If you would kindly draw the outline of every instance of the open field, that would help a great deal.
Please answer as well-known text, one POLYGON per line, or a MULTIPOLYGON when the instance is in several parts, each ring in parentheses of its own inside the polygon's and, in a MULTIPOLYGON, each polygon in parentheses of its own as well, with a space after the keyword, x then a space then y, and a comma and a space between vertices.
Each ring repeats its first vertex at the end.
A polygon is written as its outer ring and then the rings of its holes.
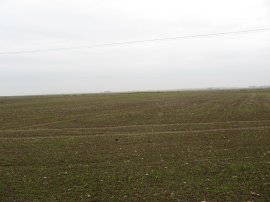
POLYGON ((270 90, 236 90, 234 91, 214 91, 110 94, 16 97, 0 97, 0 201, 270 201, 270 90))

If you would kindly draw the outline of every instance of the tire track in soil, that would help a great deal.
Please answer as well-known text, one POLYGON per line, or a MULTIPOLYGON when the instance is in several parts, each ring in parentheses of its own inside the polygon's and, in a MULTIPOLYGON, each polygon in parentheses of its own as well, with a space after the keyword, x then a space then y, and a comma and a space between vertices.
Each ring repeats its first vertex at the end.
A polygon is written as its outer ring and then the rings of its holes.
MULTIPOLYGON (((134 135, 139 136, 145 135, 162 134, 175 134, 182 133, 180 134, 189 133, 193 133, 214 132, 232 131, 251 130, 266 130, 270 129, 270 126, 260 126, 258 127, 251 127, 231 128, 222 128, 214 129, 194 130, 183 130, 175 131, 146 132, 131 132, 127 133, 111 132, 106 134, 102 133, 101 134, 79 135, 62 135, 42 136, 37 136, 17 137, 0 137, 0 139, 35 139, 54 138, 66 138, 87 137, 108 136, 121 136, 125 135, 134 136, 134 135)), ((0 132, 24 132, 35 131, 39 131, 39 129, 31 129, 29 130, 13 130, 3 131, 3 130, 0 132)), ((43 131, 64 131, 68 129, 66 129, 40 129, 43 131)), ((81 131, 81 129, 80 129, 76 131, 81 131)))
MULTIPOLYGON (((50 128, 53 129, 108 129, 127 128, 132 127, 136 128, 137 127, 162 126, 179 126, 184 125, 182 126, 191 125, 207 125, 224 124, 243 123, 256 123, 269 122, 270 124, 270 120, 259 120, 257 121, 228 121, 210 122, 201 122, 183 123, 176 123, 158 124, 142 124, 132 125, 114 126, 95 127, 79 128, 50 128)), ((34 126, 45 126, 53 124, 67 122, 77 120, 73 118, 74 119, 68 119, 62 120, 46 123, 38 124, 34 126)), ((17 129, 27 129, 25 130, 32 129, 40 129, 29 126, 24 126, 26 127, 19 128, 17 129)), ((86 115, 88 116, 83 116, 79 118, 85 117, 89 117, 91 115, 86 115)), ((9 129, 12 130, 17 130, 15 129, 9 129)), ((43 128, 46 129, 48 128, 43 128)))

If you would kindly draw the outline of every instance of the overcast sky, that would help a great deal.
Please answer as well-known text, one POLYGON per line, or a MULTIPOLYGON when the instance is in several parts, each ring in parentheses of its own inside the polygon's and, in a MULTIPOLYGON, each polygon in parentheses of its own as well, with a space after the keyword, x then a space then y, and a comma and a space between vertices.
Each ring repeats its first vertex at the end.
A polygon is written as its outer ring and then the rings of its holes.
MULTIPOLYGON (((216 87, 242 87, 260 85, 270 85, 270 31, 262 32, 206 38, 198 38, 128 45, 124 46, 110 46, 99 48, 31 53, 27 54, 10 54, 0 55, 0 95, 50 94, 63 93, 80 93, 110 91, 157 90, 216 87)), ((264 0, 148 0, 25 0, 0 0, 0 52, 56 48, 138 40, 188 35, 235 31, 249 29, 270 27, 270 0, 264 0)))

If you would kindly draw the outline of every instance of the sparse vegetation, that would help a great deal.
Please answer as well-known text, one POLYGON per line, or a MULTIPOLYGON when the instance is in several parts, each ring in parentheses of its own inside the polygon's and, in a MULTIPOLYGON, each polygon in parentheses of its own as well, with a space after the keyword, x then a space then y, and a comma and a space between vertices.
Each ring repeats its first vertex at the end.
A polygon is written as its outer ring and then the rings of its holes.
POLYGON ((108 94, 22 97, 0 97, 0 201, 270 201, 270 90, 236 90, 234 91, 214 91, 108 94))

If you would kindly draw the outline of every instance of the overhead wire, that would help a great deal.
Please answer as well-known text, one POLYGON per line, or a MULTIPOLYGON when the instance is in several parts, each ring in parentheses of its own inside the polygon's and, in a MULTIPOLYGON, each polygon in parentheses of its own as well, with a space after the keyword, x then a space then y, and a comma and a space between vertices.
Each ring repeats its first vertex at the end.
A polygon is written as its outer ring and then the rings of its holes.
POLYGON ((41 49, 25 50, 5 51, 0 52, 0 55, 21 54, 37 53, 41 52, 62 51, 70 50, 87 49, 98 48, 112 46, 122 46, 129 45, 155 42, 164 41, 179 40, 183 39, 200 38, 216 37, 230 35, 235 35, 260 32, 270 31, 270 28, 259 28, 255 29, 250 29, 234 31, 226 32, 221 32, 204 34, 188 35, 179 36, 149 39, 139 40, 127 41, 119 42, 105 43, 95 44, 83 46, 79 46, 61 47, 57 48, 41 49))

